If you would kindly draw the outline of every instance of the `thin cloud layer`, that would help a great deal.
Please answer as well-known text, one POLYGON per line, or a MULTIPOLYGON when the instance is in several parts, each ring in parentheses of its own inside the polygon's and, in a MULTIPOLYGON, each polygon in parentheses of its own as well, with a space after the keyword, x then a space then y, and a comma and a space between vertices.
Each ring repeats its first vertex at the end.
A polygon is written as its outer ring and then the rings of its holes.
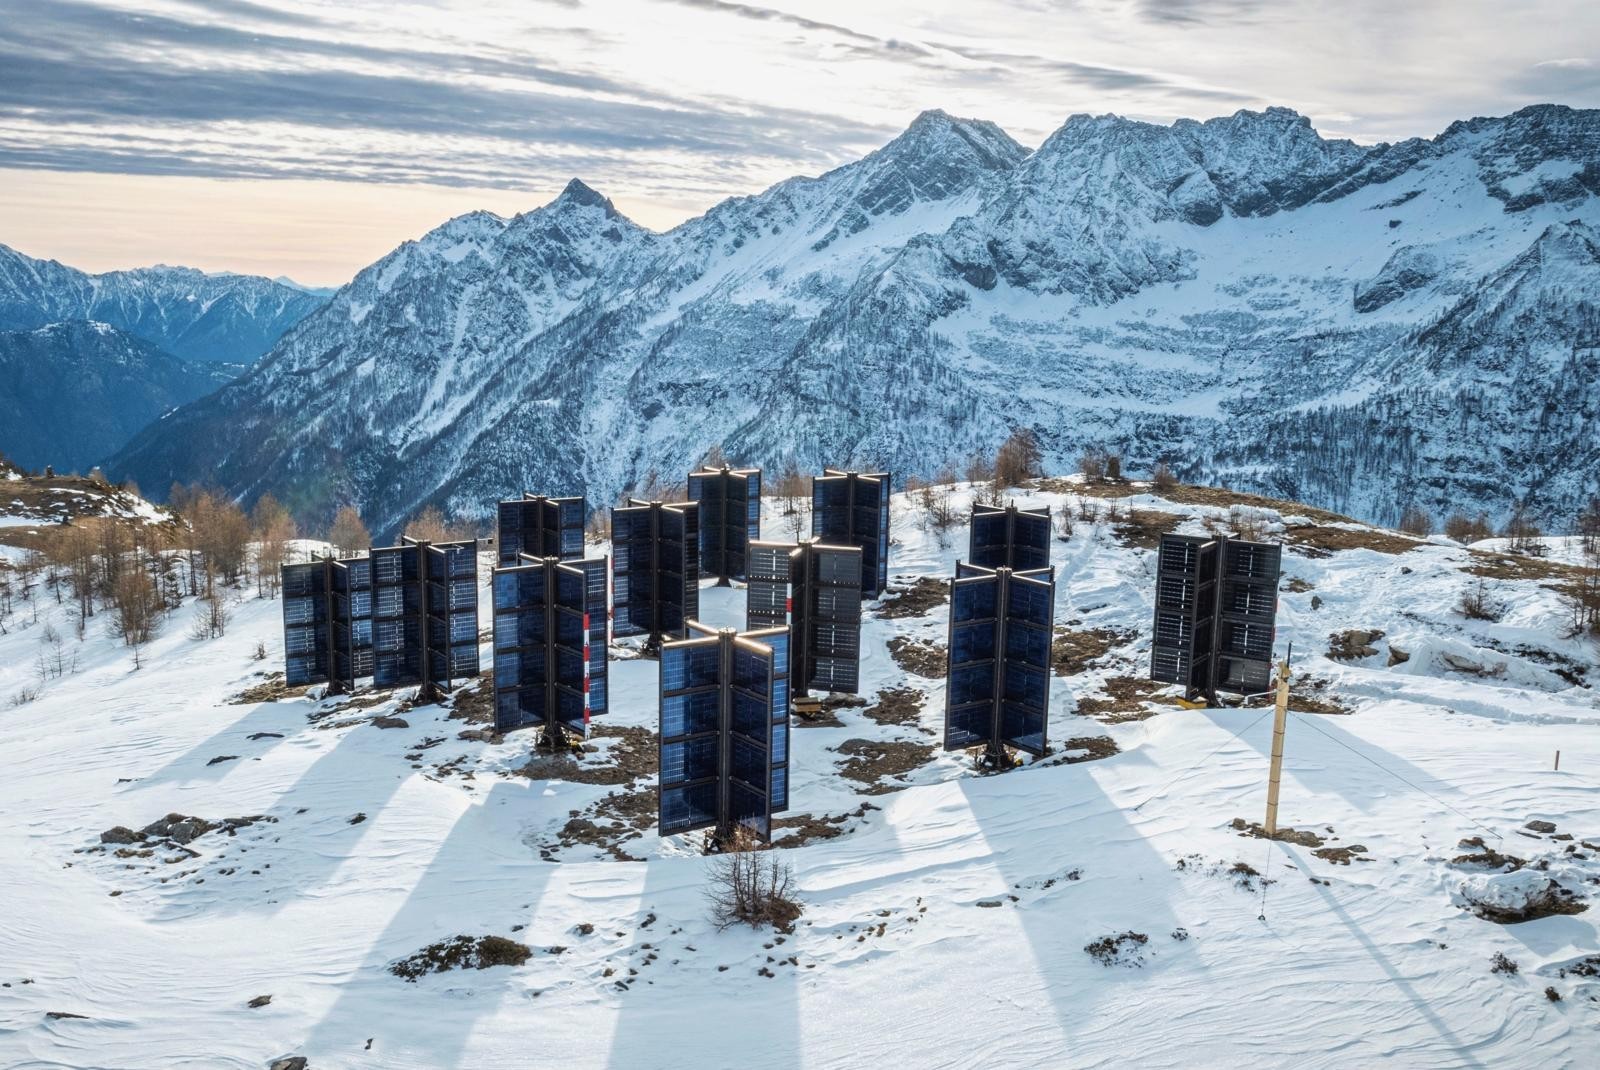
MULTIPOLYGON (((945 5, 892 0, 432 0, 399 7, 301 0, 0 0, 0 169, 225 180, 262 179, 545 192, 578 175, 656 225, 798 173, 819 173, 880 146, 926 107, 992 119, 1025 144, 1037 144, 1073 113, 1117 113, 1162 123, 1278 104, 1303 111, 1326 134, 1369 142, 1435 134, 1458 117, 1504 113, 1537 101, 1600 106, 1600 62, 1579 44, 1600 39, 1600 6, 1532 0, 1513 11, 1486 0, 1324 3, 1315 0, 987 0, 945 5)), ((0 189, 0 228, 17 209, 0 189)))

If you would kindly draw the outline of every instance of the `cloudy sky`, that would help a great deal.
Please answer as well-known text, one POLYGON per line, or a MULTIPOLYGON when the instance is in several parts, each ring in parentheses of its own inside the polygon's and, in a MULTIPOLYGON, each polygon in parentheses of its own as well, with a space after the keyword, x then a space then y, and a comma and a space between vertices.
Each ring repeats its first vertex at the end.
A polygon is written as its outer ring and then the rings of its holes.
POLYGON ((579 175, 641 223, 664 230, 727 196, 849 161, 889 139, 926 107, 996 121, 1024 144, 1036 144, 1074 112, 1115 113, 1160 122, 1284 104, 1307 114, 1322 133, 1371 142, 1436 134, 1456 118, 1504 113, 1536 101, 1600 107, 1600 5, 1590 0, 1346 0, 751 0, 145 0, 0 0, 0 243, 93 270, 165 261, 333 283, 448 216, 479 207, 507 214, 538 206, 579 175))

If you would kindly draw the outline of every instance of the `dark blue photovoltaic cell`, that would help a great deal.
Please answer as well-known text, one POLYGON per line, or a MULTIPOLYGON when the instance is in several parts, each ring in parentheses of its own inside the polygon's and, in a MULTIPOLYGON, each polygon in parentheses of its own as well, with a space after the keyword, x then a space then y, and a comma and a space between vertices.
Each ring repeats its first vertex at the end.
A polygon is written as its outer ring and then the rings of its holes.
POLYGON ((957 749, 984 744, 992 749, 1006 745, 1038 755, 1045 752, 1054 597, 1053 575, 1047 568, 1024 575, 1004 569, 995 572, 976 566, 959 567, 952 595, 948 669, 945 748, 957 749), (1005 607, 1003 620, 995 615, 1003 603, 1005 607))
POLYGON ((956 580, 953 585, 952 600, 952 621, 959 622, 994 617, 997 603, 996 599, 997 585, 994 579, 971 578, 956 580))
POLYGON ((519 553, 537 557, 581 558, 584 552, 583 529, 587 513, 583 497, 555 498, 526 495, 523 499, 500 502, 497 510, 499 563, 503 568, 517 565, 519 553))
POLYGON ((822 476, 814 477, 812 488, 812 535, 826 543, 860 548, 859 585, 865 597, 878 597, 887 585, 890 479, 887 473, 856 473, 827 469, 822 476))
POLYGON ((972 564, 991 569, 1005 567, 1021 571, 1048 567, 1051 530, 1049 509, 1025 510, 1011 504, 1003 508, 974 504, 969 530, 969 559, 972 564))
POLYGON ((670 835, 716 824, 719 793, 722 640, 716 636, 664 644, 661 651, 661 690, 659 723, 660 757, 658 816, 660 835, 670 835))
POLYGON ((689 499, 698 505, 699 568, 704 574, 730 579, 743 579, 745 575, 745 554, 748 541, 760 537, 760 469, 721 469, 691 473, 687 482, 689 499))

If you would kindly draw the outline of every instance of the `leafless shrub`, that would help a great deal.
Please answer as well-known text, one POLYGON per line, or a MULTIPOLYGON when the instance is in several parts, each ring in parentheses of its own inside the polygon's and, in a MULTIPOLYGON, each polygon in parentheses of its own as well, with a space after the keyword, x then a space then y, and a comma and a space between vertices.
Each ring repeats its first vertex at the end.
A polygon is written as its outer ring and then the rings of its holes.
POLYGON ((1108 452, 1105 457, 1106 477, 1110 480, 1119 482, 1122 478, 1122 460, 1119 454, 1108 452))
POLYGON ((197 601, 190 631, 190 637, 198 641, 222 637, 231 618, 231 612, 224 598, 218 592, 197 601))
POLYGON ((1042 473, 1042 450, 1035 432, 1031 428, 1019 427, 1012 432, 998 450, 994 464, 994 482, 999 489, 1015 487, 1042 473))
POLYGON ((994 458, 984 451, 980 450, 972 455, 968 460, 965 470, 965 478, 967 482, 977 485, 983 485, 993 482, 996 472, 994 458))
POLYGON ((19 707, 37 700, 40 694, 39 686, 29 687, 25 686, 12 695, 9 700, 9 706, 14 707, 19 707))
POLYGON ((1539 555, 1544 552, 1544 547, 1540 540, 1542 533, 1539 526, 1518 510, 1506 523, 1502 536, 1509 540, 1508 547, 1513 552, 1539 555))
POLYGON ((1164 462, 1159 462, 1155 467, 1152 474, 1152 483, 1155 488, 1162 491, 1169 491, 1179 486, 1179 481, 1171 468, 1164 462))
POLYGON ((1070 511, 1063 505, 1056 516, 1055 523, 1058 538, 1062 541, 1069 541, 1073 533, 1073 523, 1070 511))
POLYGON ((1412 504, 1403 511, 1397 528, 1404 533, 1420 537, 1426 537, 1432 534, 1434 525, 1432 516, 1425 510, 1418 505, 1412 504))
POLYGON ((1469 619, 1493 622, 1500 620, 1504 612, 1503 607, 1492 596, 1486 578, 1479 577, 1462 592, 1458 607, 1461 613, 1469 619))
POLYGON ((707 867, 707 897, 713 922, 722 928, 741 923, 756 927, 768 924, 780 929, 789 928, 802 913, 802 906, 793 899, 793 875, 791 865, 769 848, 763 847, 746 827, 739 826, 722 852, 711 859, 707 867))
POLYGON ((329 535, 329 540, 342 558, 354 556, 371 546, 371 537, 359 513, 353 506, 346 505, 339 508, 335 516, 329 535))
POLYGON ((1079 470, 1087 482, 1097 482, 1102 480, 1106 477, 1107 469, 1107 453, 1099 447, 1093 447, 1084 451, 1079 460, 1079 470))
POLYGON ((1481 513, 1474 517, 1469 517, 1462 513, 1458 512, 1450 515, 1446 520, 1444 526, 1444 534, 1452 540, 1463 543, 1470 543, 1491 537, 1492 532, 1485 514, 1481 513))

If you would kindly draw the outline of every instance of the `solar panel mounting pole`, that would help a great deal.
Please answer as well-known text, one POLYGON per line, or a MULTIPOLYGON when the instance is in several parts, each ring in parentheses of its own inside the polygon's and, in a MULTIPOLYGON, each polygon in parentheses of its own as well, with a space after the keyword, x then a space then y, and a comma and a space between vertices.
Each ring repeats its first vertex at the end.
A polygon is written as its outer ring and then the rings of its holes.
POLYGON ((1292 644, 1280 664, 1276 690, 1273 737, 1270 764, 1265 824, 1267 838, 1272 839, 1276 837, 1278 808, 1289 693, 1289 657, 1292 653, 1292 644))
POLYGON ((431 650, 429 638, 430 605, 429 590, 428 553, 431 543, 402 536, 402 543, 408 542, 417 548, 418 562, 419 605, 420 615, 418 632, 420 641, 419 657, 421 681, 418 693, 418 701, 422 703, 438 702, 443 696, 433 679, 431 650))
POLYGON ((661 600, 659 583, 660 571, 660 547, 662 502, 652 501, 649 505, 649 540, 650 550, 649 579, 651 594, 651 629, 645 645, 646 651, 659 655, 662 640, 661 627, 661 600))
POLYGON ((723 628, 718 631, 719 648, 718 695, 718 757, 717 818, 714 834, 716 849, 720 850, 730 844, 733 838, 731 815, 731 792, 730 773, 732 755, 731 750, 732 696, 730 684, 733 670, 732 660, 734 629, 723 628))
POLYGON ((996 568, 996 612, 994 668, 991 696, 990 736, 983 760, 984 764, 996 770, 1006 767, 1006 757, 1002 737, 1002 714, 1004 687, 1004 667, 1003 660, 1007 641, 1006 630, 1009 596, 1009 585, 1013 570, 1008 567, 996 568))
POLYGON ((323 578, 324 615, 326 622, 326 654, 328 669, 328 683, 323 694, 328 695, 346 693, 346 688, 337 673, 337 641, 335 629, 336 623, 334 610, 336 602, 333 587, 334 566, 332 557, 325 554, 321 562, 323 578))

